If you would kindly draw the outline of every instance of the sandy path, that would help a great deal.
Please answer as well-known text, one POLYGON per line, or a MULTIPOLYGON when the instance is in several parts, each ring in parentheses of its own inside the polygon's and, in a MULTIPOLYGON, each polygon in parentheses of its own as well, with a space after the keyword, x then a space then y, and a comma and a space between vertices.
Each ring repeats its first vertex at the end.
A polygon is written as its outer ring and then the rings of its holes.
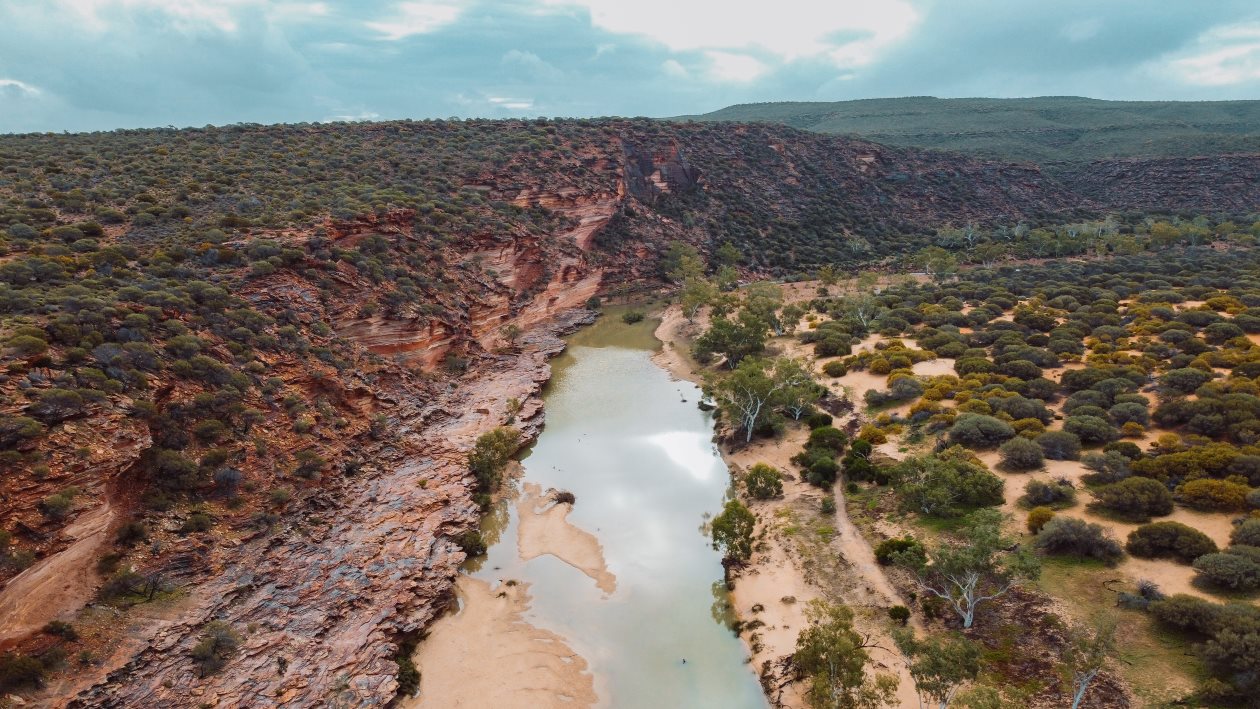
POLYGON ((106 540, 107 533, 116 513, 106 499, 101 505, 81 515, 62 531, 63 535, 76 540, 62 551, 40 561, 12 579, 0 592, 0 643, 19 638, 42 627, 48 622, 78 609, 92 597, 99 580, 94 564, 97 550, 106 540))
POLYGON ((598 588, 607 596, 616 591, 616 576, 609 571, 604 558, 602 545, 594 535, 571 524, 567 518, 573 507, 567 503, 556 503, 535 483, 524 483, 522 494, 517 503, 518 519, 518 547, 520 558, 525 561, 549 554, 580 571, 595 581, 598 588))
POLYGON ((403 709, 445 709, 451 707, 513 709, 580 709, 593 706, 598 698, 585 660, 566 645, 562 637, 524 622, 522 616, 529 606, 528 585, 503 583, 495 590, 486 582, 462 574, 455 583, 462 609, 437 621, 426 639, 412 656, 422 675, 419 694, 415 697, 401 697, 397 705, 403 709))

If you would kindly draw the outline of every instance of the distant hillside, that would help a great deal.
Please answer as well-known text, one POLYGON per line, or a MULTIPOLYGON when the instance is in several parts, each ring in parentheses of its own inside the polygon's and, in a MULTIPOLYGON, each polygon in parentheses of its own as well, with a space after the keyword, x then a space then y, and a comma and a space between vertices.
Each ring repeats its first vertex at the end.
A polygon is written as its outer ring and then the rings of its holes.
POLYGON ((1260 101, 1176 102, 1107 101, 1076 97, 1046 97, 1019 99, 942 99, 926 97, 829 102, 791 102, 735 105, 704 115, 680 117, 703 121, 775 122, 822 133, 853 135, 885 144, 951 150, 992 157, 1040 162, 1080 161, 1114 157, 1205 155, 1260 151, 1260 101))

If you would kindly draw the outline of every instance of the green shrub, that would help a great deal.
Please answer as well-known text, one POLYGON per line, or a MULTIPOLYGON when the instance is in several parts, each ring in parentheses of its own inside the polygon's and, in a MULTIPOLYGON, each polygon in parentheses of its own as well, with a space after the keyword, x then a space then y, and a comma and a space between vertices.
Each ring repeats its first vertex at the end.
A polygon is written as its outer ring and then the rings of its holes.
POLYGON ((1005 469, 1022 471, 1040 468, 1044 462, 1043 451, 1038 444, 1026 438, 1016 437, 1000 445, 999 450, 1001 464, 1005 469))
POLYGON ((1260 519, 1252 518, 1244 521, 1233 529, 1231 533, 1230 540, 1231 544, 1238 545, 1243 545, 1255 547, 1260 547, 1260 519))
POLYGON ((645 315, 642 311, 634 310, 624 312, 621 318, 624 324, 635 324, 642 321, 645 317, 645 315))
POLYGON ((1248 591, 1260 588, 1260 548, 1252 547, 1229 547, 1224 552, 1204 555, 1196 559, 1193 563, 1194 569, 1204 581, 1216 587, 1238 591, 1248 591), (1253 554, 1246 551, 1255 550, 1253 554))
POLYGON ((1145 521, 1151 517, 1171 514, 1174 506, 1173 496, 1163 484, 1155 480, 1139 477, 1132 477, 1119 482, 1105 486, 1094 492, 1096 506, 1112 511, 1123 518, 1138 521, 1145 521))
POLYGON ((898 555, 924 555, 925 551, 923 545, 911 536, 906 536, 899 538, 892 538, 881 541, 874 549, 874 554, 877 562, 883 565, 893 564, 898 555))
POLYGON ((201 677, 205 677, 221 670, 236 652, 242 640, 241 636, 234 631, 229 624, 221 621, 211 621, 203 628, 201 637, 190 653, 201 677))
POLYGON ((1246 497, 1250 490, 1248 486, 1231 481, 1202 478, 1181 484, 1176 490, 1176 500, 1194 509, 1214 511, 1241 511, 1247 508, 1246 497))
POLYGON ((965 413, 958 417, 949 432, 950 443, 976 448, 992 448, 1015 436, 1015 432, 1011 425, 994 417, 981 414, 965 413))
POLYGON ((1070 481, 1061 479, 1054 481, 1031 480, 1025 485, 1024 494, 1019 501, 1025 507, 1035 507, 1044 506, 1056 509, 1070 507, 1075 503, 1076 491, 1070 481))
POLYGON ((749 495, 754 499, 765 500, 780 496, 783 488, 781 473, 772 466, 762 463, 752 465, 744 478, 744 482, 749 495))
POLYGON ((822 370, 826 375, 835 378, 842 377, 847 374, 847 367, 839 360, 835 360, 825 363, 822 370))
POLYGON ((1146 524, 1134 530, 1129 534, 1126 545, 1127 552, 1134 556, 1146 558, 1170 558, 1189 564, 1201 555, 1218 552, 1217 544, 1205 534, 1184 524, 1171 521, 1163 521, 1146 524))
POLYGON ((1048 521, 1039 531, 1034 541, 1034 546, 1040 551, 1051 554, 1070 555, 1098 559, 1109 565, 1117 564, 1124 557, 1124 551, 1119 542, 1113 538, 1099 525, 1076 518, 1059 516, 1048 521))
POLYGON ((1039 435, 1034 441, 1042 448, 1045 458, 1053 460, 1076 460, 1080 455, 1081 441, 1077 436, 1067 431, 1048 431, 1039 435))
POLYGON ((811 430, 806 446, 810 448, 823 448, 838 454, 844 450, 848 442, 848 438, 844 432, 831 426, 824 426, 811 430))

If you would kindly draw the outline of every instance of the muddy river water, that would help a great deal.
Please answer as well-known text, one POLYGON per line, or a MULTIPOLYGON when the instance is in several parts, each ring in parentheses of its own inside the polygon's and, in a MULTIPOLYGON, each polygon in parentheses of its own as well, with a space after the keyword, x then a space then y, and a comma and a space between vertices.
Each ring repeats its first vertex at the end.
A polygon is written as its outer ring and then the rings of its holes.
POLYGON ((587 661, 601 707, 766 707, 742 642, 728 629, 729 614, 719 554, 711 548, 703 526, 721 507, 730 477, 712 441, 712 417, 698 408, 699 390, 689 382, 677 381, 650 360, 657 344, 649 320, 630 327, 613 314, 572 336, 567 352, 553 361, 553 377, 545 392, 547 424, 539 440, 524 459, 522 485, 571 491, 577 498, 567 522, 597 538, 613 585, 555 555, 524 550, 518 540, 520 505, 510 500, 487 518, 484 528, 490 547, 487 557, 469 565, 468 573, 493 585, 509 579, 527 582, 532 601, 523 619, 538 628, 554 632, 587 661))

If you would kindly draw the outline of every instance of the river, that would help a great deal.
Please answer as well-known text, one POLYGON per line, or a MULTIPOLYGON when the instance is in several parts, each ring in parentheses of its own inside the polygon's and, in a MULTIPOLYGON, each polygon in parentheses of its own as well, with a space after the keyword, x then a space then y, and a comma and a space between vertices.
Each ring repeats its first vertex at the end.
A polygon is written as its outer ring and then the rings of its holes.
POLYGON ((704 523, 721 508, 730 477, 712 441, 713 418, 696 406, 701 392, 692 383, 674 380, 650 358, 659 344, 651 334, 654 321, 625 325, 615 311, 571 337, 568 350, 552 362, 553 376, 544 392, 547 422, 543 433, 524 459, 522 484, 572 491, 577 499, 567 521, 599 539, 608 571, 616 576, 615 590, 606 594, 589 575, 549 554, 523 561, 518 546, 518 508, 507 503, 487 518, 483 529, 491 545, 486 557, 468 565, 470 575, 493 584, 507 578, 527 582, 533 602, 523 618, 538 628, 553 631, 588 662, 601 707, 766 707, 742 642, 729 630, 729 608, 719 554, 710 547, 704 523))

